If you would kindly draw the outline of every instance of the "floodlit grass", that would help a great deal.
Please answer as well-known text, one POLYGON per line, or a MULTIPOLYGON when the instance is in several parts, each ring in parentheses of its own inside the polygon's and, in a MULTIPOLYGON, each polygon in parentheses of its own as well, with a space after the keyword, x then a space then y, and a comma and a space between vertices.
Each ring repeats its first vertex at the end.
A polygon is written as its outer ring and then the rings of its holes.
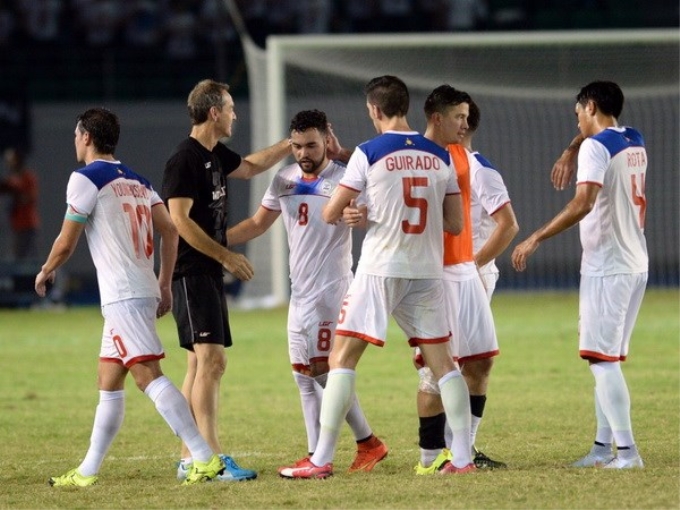
MULTIPOLYGON (((0 310, 0 337, 2 341, 2 369, 0 373, 0 508, 425 508, 611 508, 679 508, 680 359, 678 290, 648 290, 624 370, 630 387, 635 437, 647 467, 643 470, 616 472, 607 470, 566 468, 569 463, 586 453, 594 437, 593 376, 577 354, 577 297, 575 293, 498 293, 493 304, 502 352, 494 368, 485 418, 478 436, 478 444, 488 455, 509 462, 509 470, 455 477, 415 477, 412 469, 418 458, 415 398, 417 379, 403 335, 393 324, 386 348, 369 347, 359 366, 357 389, 372 428, 390 446, 390 456, 371 473, 348 475, 345 471, 353 459, 354 446, 349 429, 343 430, 336 459, 336 476, 324 481, 291 481, 278 478, 275 468, 301 457, 307 449, 298 396, 288 365, 285 310, 230 312, 236 345, 228 351, 229 361, 222 389, 221 426, 223 447, 244 466, 260 471, 256 481, 233 484, 215 483, 182 488, 174 478, 179 444, 146 397, 128 380, 125 423, 101 469, 99 485, 83 489, 58 489, 47 486, 47 479, 78 465, 86 451, 97 399, 96 367, 102 321, 98 308, 73 308, 64 312, 0 310)), ((182 382, 185 358, 177 344, 173 319, 167 316, 158 323, 167 350, 164 371, 178 386, 182 382)))

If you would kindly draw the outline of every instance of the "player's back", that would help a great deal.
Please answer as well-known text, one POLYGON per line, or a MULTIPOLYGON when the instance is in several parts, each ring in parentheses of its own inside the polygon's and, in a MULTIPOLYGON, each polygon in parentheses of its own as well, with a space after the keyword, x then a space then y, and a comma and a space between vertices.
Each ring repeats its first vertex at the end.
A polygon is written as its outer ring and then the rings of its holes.
POLYGON ((647 271, 648 260, 644 228, 646 207, 645 184, 647 165, 647 156, 643 139, 639 132, 631 128, 610 128, 584 141, 579 154, 579 165, 577 183, 595 182, 602 185, 592 211, 580 221, 580 234, 583 250, 582 270, 584 274, 599 275, 647 271))
POLYGON ((443 241, 443 201, 455 179, 447 151, 416 132, 387 132, 359 146, 357 151, 365 157, 366 173, 366 197, 368 209, 368 226, 357 271, 369 274, 416 279, 441 278, 442 271, 443 241))
POLYGON ((97 272, 102 304, 135 297, 152 297, 160 295, 153 270, 154 262, 154 243, 151 207, 163 203, 148 181, 120 163, 98 160, 73 173, 69 185, 68 205, 88 214, 86 229, 88 244, 97 272))

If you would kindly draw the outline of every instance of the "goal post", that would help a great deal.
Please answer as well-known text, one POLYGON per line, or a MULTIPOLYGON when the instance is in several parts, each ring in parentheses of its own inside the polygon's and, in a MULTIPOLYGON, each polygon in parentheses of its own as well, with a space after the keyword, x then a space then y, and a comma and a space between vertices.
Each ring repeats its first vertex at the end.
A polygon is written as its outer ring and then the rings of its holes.
MULTIPOLYGON (((316 108, 326 112, 342 144, 348 148, 376 135, 366 113, 362 90, 367 80, 386 73, 403 78, 411 93, 410 127, 424 131, 425 121, 422 106, 429 91, 444 82, 469 92, 481 108, 482 121, 473 145, 499 168, 509 189, 520 226, 519 239, 554 215, 571 197, 574 191, 554 192, 548 178, 552 164, 578 130, 573 112, 576 92, 588 82, 600 79, 619 82, 626 98, 621 123, 639 128, 647 140, 650 163, 647 236, 650 247, 650 283, 673 284, 678 280, 678 174, 679 58, 680 36, 675 29, 644 30, 573 31, 443 34, 410 34, 269 36, 266 50, 244 40, 249 77, 253 150, 265 147, 285 137, 289 119, 299 110, 316 108)), ((580 252, 576 231, 549 242, 535 255, 531 272, 518 274, 510 269, 508 252, 499 261, 502 273, 499 287, 570 287, 577 281, 580 252)), ((248 255, 254 262, 264 280, 247 287, 246 298, 277 304, 288 301, 287 241, 280 221, 277 229, 249 246, 248 255)), ((251 180, 251 208, 256 210, 276 168, 269 175, 251 180)))

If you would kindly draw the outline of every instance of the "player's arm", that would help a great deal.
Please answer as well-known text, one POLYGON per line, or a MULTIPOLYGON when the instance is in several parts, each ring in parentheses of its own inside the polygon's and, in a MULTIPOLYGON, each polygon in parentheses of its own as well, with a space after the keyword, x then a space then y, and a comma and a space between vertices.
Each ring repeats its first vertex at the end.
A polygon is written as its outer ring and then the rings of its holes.
POLYGON ((454 194, 447 194, 444 200, 444 231, 454 235, 458 234, 462 231, 464 223, 462 200, 460 193, 454 194))
POLYGON ((512 265, 518 271, 523 271, 526 267, 526 263, 528 259, 536 250, 541 242, 546 239, 550 238, 575 225, 591 211, 595 203, 600 187, 598 184, 588 183, 584 183, 577 186, 575 197, 550 221, 535 231, 531 236, 515 247, 512 256, 512 265))
POLYGON ((227 230, 227 240, 229 247, 247 242, 261 235, 269 229, 276 219, 280 216, 281 212, 270 210, 261 205, 253 216, 242 221, 233 227, 227 230))
POLYGON ((192 248, 217 261, 228 271, 240 280, 248 281, 253 277, 254 271, 252 266, 244 255, 230 251, 211 238, 188 216, 194 201, 189 198, 175 197, 167 200, 168 208, 171 218, 179 234, 192 248))
POLYGON ((167 313, 172 309, 172 294, 171 290, 172 276, 177 256, 178 232, 173 222, 167 209, 164 204, 160 203, 152 206, 152 218, 155 231, 159 233, 160 237, 160 266, 158 274, 158 281, 161 295, 161 299, 157 309, 157 317, 161 317, 167 313))
POLYGON ((554 164, 551 173, 551 181, 556 190, 563 190, 568 186, 576 170, 577 164, 577 158, 580 146, 584 139, 583 134, 578 133, 554 164))
POLYGON ((519 227, 511 204, 508 202, 503 206, 492 214, 491 217, 496 223, 495 228, 485 243, 475 255, 475 261, 478 267, 482 267, 502 254, 519 231, 519 227))
POLYGON ((47 282, 53 283, 55 278, 55 271, 64 264, 65 264, 74 252, 80 237, 85 228, 86 222, 86 216, 80 215, 76 215, 70 205, 66 217, 63 221, 60 233, 55 240, 47 259, 42 266, 41 271, 37 274, 34 285, 36 293, 41 297, 45 296, 47 289, 47 282), (70 219, 68 215, 72 215, 74 219, 70 219))
POLYGON ((271 146, 249 155, 243 158, 238 168, 228 175, 232 178, 249 179, 267 170, 286 157, 291 154, 291 149, 289 140, 287 138, 271 146))
POLYGON ((339 186, 335 191, 328 202, 324 207, 322 213, 323 220, 328 223, 335 224, 342 218, 344 208, 348 206, 354 198, 355 200, 359 193, 360 192, 343 186, 339 186))

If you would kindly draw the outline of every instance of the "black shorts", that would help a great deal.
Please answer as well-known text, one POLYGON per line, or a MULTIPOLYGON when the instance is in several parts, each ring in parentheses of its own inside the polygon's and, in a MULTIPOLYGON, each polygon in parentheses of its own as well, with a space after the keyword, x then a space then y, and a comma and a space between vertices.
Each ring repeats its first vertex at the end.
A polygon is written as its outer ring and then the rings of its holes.
POLYGON ((204 275, 198 275, 181 278, 172 282, 173 306, 172 312, 177 325, 180 347, 193 351, 193 344, 198 343, 220 344, 227 348, 233 344, 230 330, 226 296, 224 291, 222 278, 204 275))

